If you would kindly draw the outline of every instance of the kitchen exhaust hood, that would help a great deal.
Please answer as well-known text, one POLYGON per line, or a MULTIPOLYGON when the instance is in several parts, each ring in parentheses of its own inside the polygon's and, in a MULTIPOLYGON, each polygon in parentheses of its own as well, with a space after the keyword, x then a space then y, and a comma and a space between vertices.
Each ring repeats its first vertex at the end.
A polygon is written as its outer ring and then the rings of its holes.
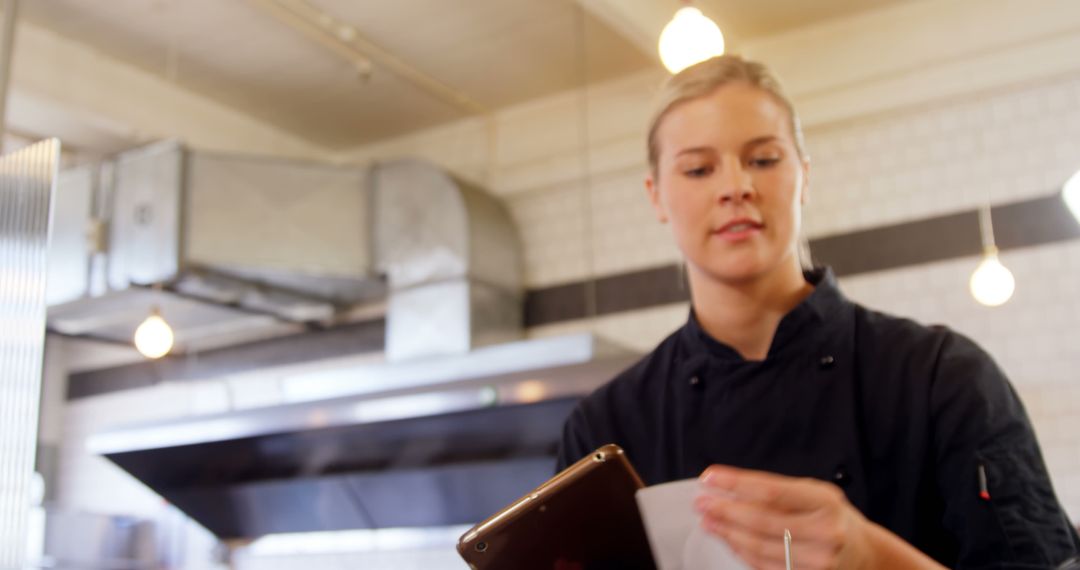
POLYGON ((384 363, 310 373, 288 379, 283 390, 290 404, 107 431, 91 437, 88 445, 150 487, 222 539, 254 538, 265 534, 374 528, 445 526, 476 523, 547 479, 554 471, 554 453, 561 435, 561 424, 580 398, 639 358, 585 334, 515 342, 478 349, 464 356, 436 358, 408 363, 384 363))

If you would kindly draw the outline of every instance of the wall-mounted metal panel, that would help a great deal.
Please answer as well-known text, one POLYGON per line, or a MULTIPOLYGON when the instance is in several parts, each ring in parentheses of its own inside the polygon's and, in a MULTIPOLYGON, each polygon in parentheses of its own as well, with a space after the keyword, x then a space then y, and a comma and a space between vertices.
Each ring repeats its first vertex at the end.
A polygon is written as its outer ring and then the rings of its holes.
POLYGON ((35 455, 44 338, 49 212, 59 154, 59 142, 51 139, 0 158, 0 568, 23 568, 26 543, 26 523, 29 506, 29 490, 35 455))
POLYGON ((178 142, 168 141, 121 154, 116 161, 114 174, 113 205, 110 240, 111 246, 108 281, 111 288, 118 290, 126 289, 130 284, 148 284, 170 281, 176 276, 180 268, 180 215, 184 149, 178 142))
POLYGON ((98 169, 91 165, 62 171, 57 178, 53 211, 53 227, 65 229, 53 233, 49 244, 47 304, 52 305, 81 298, 87 294, 91 255, 88 231, 91 221, 91 214, 98 169))

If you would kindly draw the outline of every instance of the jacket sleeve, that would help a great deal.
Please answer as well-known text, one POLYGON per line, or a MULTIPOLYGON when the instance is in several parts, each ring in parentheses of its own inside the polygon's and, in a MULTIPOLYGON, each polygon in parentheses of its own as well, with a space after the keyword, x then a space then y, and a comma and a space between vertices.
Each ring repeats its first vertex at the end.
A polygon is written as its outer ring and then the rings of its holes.
POLYGON ((1053 568, 1080 551, 1080 541, 1056 497, 1029 419, 1016 393, 1002 372, 987 354, 968 339, 950 332, 942 343, 930 393, 931 418, 938 488, 945 502, 944 525, 957 539, 959 546, 958 568, 1004 568, 1008 569, 1053 568))
POLYGON ((586 416, 582 401, 572 412, 564 424, 562 438, 559 445, 557 454, 556 473, 560 472, 575 462, 593 451, 598 446, 593 444, 587 425, 586 416))

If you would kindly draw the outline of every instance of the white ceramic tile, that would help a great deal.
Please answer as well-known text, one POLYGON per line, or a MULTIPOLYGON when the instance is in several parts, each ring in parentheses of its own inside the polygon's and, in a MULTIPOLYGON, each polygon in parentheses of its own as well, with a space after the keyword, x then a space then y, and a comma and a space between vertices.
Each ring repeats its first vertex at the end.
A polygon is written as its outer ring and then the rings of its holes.
POLYGON ((979 207, 990 195, 996 204, 1042 195, 1057 186, 1080 165, 1079 143, 1069 125, 1080 120, 1080 101, 1072 94, 1076 81, 1064 81, 1019 91, 902 112, 858 123, 825 128, 807 133, 811 155, 815 156, 814 187, 815 199, 806 211, 808 233, 814 237, 979 207), (830 199, 830 193, 857 199, 858 187, 868 188, 869 204, 852 205, 830 199), (874 191, 882 191, 885 185, 873 181, 882 179, 891 181, 893 200, 882 198, 874 191), (852 208, 852 215, 835 215, 823 220, 816 217, 837 212, 837 205, 852 208))

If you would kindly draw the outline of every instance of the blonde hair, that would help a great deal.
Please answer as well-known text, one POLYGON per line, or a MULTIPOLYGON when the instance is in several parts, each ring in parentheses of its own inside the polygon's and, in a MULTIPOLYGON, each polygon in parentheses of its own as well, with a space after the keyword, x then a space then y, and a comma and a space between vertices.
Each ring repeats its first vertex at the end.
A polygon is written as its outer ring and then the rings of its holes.
POLYGON ((657 131, 665 116, 674 108, 685 102, 705 96, 726 85, 735 82, 742 82, 762 90, 769 94, 788 112, 794 143, 801 159, 806 157, 804 138, 799 120, 792 104, 785 94, 777 77, 763 64, 745 59, 737 55, 724 55, 711 58, 691 66, 670 77, 662 86, 648 130, 648 158, 651 171, 656 176, 660 151, 657 139, 657 131))

